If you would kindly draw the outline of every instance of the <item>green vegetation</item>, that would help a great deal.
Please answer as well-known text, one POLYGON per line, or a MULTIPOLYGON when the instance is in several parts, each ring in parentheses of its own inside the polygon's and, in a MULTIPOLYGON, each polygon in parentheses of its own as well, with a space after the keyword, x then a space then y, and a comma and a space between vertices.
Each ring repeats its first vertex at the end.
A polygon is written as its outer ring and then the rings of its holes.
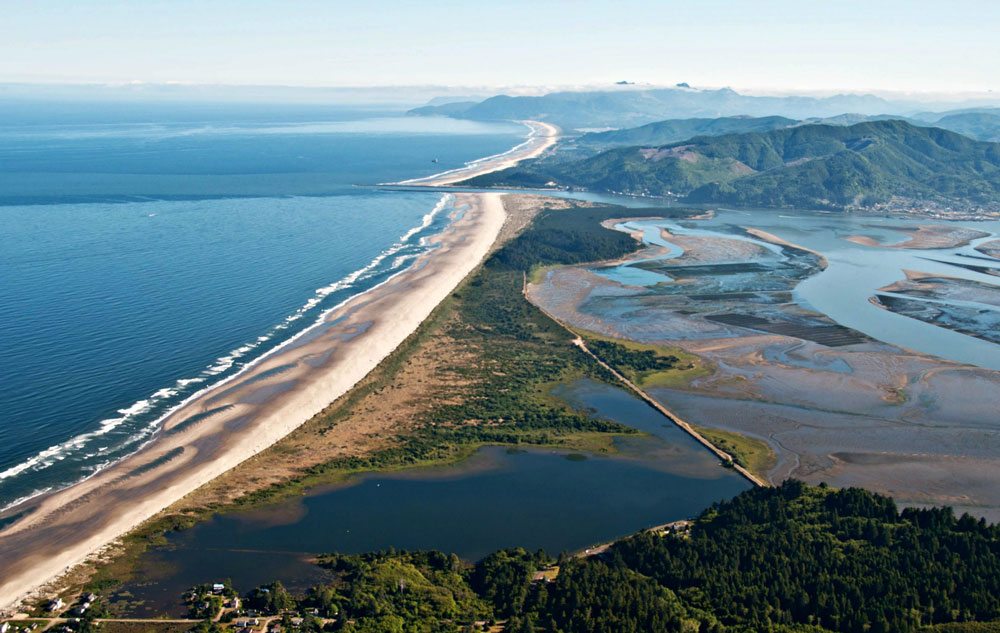
POLYGON ((536 185, 540 182, 554 181, 565 186, 654 195, 682 194, 688 201, 778 207, 862 208, 888 203, 895 199, 954 205, 1000 205, 1000 144, 976 141, 944 129, 916 126, 900 120, 880 120, 847 126, 807 125, 769 131, 699 137, 650 149, 635 147, 614 149, 577 162, 512 169, 477 179, 478 184, 536 185))
POLYGON ((344 625, 336 630, 355 631, 388 631, 396 623, 403 624, 401 630, 424 631, 442 631, 459 630, 456 625, 487 618, 491 612, 488 604, 473 591, 468 581, 468 569, 457 557, 436 552, 405 553, 388 552, 351 556, 331 555, 321 559, 320 564, 336 573, 336 580, 330 584, 313 588, 303 603, 329 617, 339 616, 344 625))
POLYGON ((733 116, 732 117, 706 118, 672 119, 651 123, 638 127, 612 131, 587 133, 578 139, 578 144, 590 147, 633 146, 658 146, 689 139, 696 136, 768 131, 792 126, 799 122, 795 120, 778 116, 757 117, 733 116))
POLYGON ((696 430, 711 443, 732 456, 734 462, 766 480, 766 475, 776 463, 776 455, 769 445, 764 441, 734 432, 699 426, 694 426, 696 430))
POLYGON ((592 351, 603 343, 625 348, 629 354, 634 353, 645 355, 650 354, 663 359, 675 359, 669 367, 657 370, 637 371, 625 365, 611 361, 602 354, 597 354, 640 388, 655 387, 681 387, 689 385, 692 380, 712 373, 713 369, 698 356, 677 348, 638 342, 625 339, 615 339, 585 330, 576 330, 592 351))
POLYGON ((898 510, 891 499, 858 489, 811 488, 795 481, 774 489, 755 489, 705 511, 687 538, 659 538, 647 533, 617 544, 610 555, 620 563, 710 607, 723 624, 761 631, 776 625, 813 625, 837 631, 914 631, 925 625, 956 621, 988 621, 1000 617, 1000 527, 966 516, 957 519, 949 509, 898 510))
POLYGON ((921 629, 922 632, 931 633, 1000 633, 1000 621, 995 622, 970 622, 941 624, 921 629))
POLYGON ((996 142, 1000 142, 1000 110, 996 109, 989 111, 960 112, 943 116, 932 124, 938 127, 951 130, 978 140, 996 142))
POLYGON ((552 559, 544 553, 513 549, 497 551, 471 566, 441 552, 385 552, 352 556, 328 555, 319 562, 335 574, 334 580, 270 608, 269 614, 285 609, 317 609, 323 617, 335 618, 326 628, 333 631, 419 631, 452 632, 483 630, 477 623, 501 622, 504 631, 545 633, 718 632, 929 631, 983 633, 997 629, 990 621, 1000 617, 1000 527, 966 516, 957 519, 949 509, 899 511, 891 499, 858 489, 836 490, 789 481, 777 488, 755 488, 705 511, 688 530, 663 533, 645 532, 614 544, 598 557, 552 559))
POLYGON ((599 358, 619 371, 627 372, 630 378, 634 376, 640 376, 653 372, 661 372, 675 368, 680 360, 674 355, 664 355, 649 349, 634 349, 618 343, 604 340, 591 340, 587 342, 588 346, 599 358))
MULTIPOLYGON (((571 336, 524 298, 522 292, 524 276, 538 264, 562 265, 623 256, 638 247, 629 236, 599 226, 602 220, 624 214, 617 206, 542 212, 527 230, 496 252, 439 307, 426 322, 377 368, 371 380, 351 391, 342 404, 320 422, 322 429, 334 429, 339 421, 348 417, 364 397, 387 387, 410 356, 431 337, 444 336, 454 340, 466 361, 454 363, 463 384, 457 396, 439 404, 416 420, 416 428, 402 433, 390 447, 363 456, 339 458, 302 469, 297 475, 267 488, 252 491, 225 505, 212 505, 184 514, 171 514, 146 524, 126 537, 123 554, 100 566, 83 589, 99 592, 117 586, 133 572, 135 561, 144 550, 165 543, 164 534, 190 527, 212 513, 245 508, 299 493, 312 486, 341 481, 357 473, 443 465, 463 460, 485 444, 549 446, 576 452, 609 452, 613 435, 637 433, 634 429, 573 410, 550 395, 552 385, 586 376, 601 380, 614 380, 586 354, 569 344, 571 336)), ((679 212, 652 209, 642 211, 650 216, 679 212)))

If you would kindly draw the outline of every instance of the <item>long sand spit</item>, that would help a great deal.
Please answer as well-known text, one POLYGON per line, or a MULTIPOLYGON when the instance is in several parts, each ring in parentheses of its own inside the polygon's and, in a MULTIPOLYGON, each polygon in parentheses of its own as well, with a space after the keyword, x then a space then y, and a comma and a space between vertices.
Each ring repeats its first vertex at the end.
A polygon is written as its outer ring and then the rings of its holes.
POLYGON ((427 186, 450 186, 472 178, 512 167, 525 160, 537 158, 557 143, 560 135, 560 129, 554 125, 543 122, 527 120, 520 122, 531 128, 531 133, 525 142, 504 153, 474 161, 463 167, 422 178, 407 180, 396 184, 427 186))
POLYGON ((500 194, 457 194, 455 208, 463 211, 436 240, 438 247, 421 256, 411 267, 382 284, 345 302, 305 335, 267 357, 235 379, 203 393, 167 417, 158 436, 142 450, 81 483, 31 501, 20 518, 0 532, 0 608, 10 608, 174 502, 280 440, 352 388, 402 343, 486 256, 502 228, 506 216, 500 194))

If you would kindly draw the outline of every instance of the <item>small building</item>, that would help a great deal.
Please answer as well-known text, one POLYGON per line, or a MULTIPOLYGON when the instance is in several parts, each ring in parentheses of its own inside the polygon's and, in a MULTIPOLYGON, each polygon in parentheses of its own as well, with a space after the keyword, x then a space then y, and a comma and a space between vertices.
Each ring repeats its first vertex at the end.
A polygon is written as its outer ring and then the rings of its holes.
POLYGON ((63 608, 65 604, 61 598, 54 598, 48 605, 47 610, 51 612, 57 611, 63 608))
POLYGON ((221 583, 215 583, 212 587, 212 593, 216 595, 221 595, 225 589, 225 585, 221 583))
POLYGON ((9 622, 3 622, 0 626, 0 633, 6 633, 10 630, 11 626, 9 622))
POLYGON ((292 617, 290 620, 291 624, 296 627, 300 627, 304 621, 305 620, 301 617, 292 617))
POLYGON ((230 608, 235 610, 240 608, 241 604, 239 597, 233 597, 227 602, 226 606, 230 608))

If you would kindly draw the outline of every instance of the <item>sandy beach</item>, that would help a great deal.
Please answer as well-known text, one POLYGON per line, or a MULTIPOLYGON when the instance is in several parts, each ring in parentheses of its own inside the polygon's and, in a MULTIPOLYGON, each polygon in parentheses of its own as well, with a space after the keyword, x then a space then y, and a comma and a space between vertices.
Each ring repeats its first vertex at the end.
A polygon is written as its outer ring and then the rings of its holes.
POLYGON ((456 194, 455 209, 465 211, 436 239, 438 247, 418 259, 413 266, 385 283, 347 301, 301 338, 273 353, 236 378, 201 394, 167 417, 158 436, 141 451, 75 486, 34 499, 11 513, 20 518, 0 532, 0 608, 8 608, 173 503, 285 437, 355 385, 403 342, 433 310, 484 259, 500 232, 506 217, 500 194, 456 194))
POLYGON ((395 184, 406 185, 433 186, 445 186, 452 185, 471 178, 513 167, 522 161, 539 157, 557 142, 560 134, 559 128, 551 124, 537 121, 522 121, 532 130, 527 141, 504 153, 475 161, 463 167, 427 177, 403 181, 395 184))
POLYGON ((884 244, 871 236, 861 235, 851 235, 843 239, 864 246, 903 249, 932 249, 954 248, 966 245, 974 240, 989 236, 989 233, 958 227, 943 225, 922 225, 915 229, 897 226, 896 230, 907 236, 903 241, 893 244, 884 244))

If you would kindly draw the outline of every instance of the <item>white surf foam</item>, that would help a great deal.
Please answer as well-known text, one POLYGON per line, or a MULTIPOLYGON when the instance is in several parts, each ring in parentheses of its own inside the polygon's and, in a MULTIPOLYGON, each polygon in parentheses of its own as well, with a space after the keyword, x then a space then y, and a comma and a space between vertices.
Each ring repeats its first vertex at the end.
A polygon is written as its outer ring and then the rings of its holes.
MULTIPOLYGON (((159 389, 148 397, 117 411, 118 417, 101 420, 95 430, 81 434, 41 451, 31 458, 0 472, 0 482, 25 473, 41 471, 84 449, 89 442, 112 431, 136 416, 149 411, 160 402, 177 395, 190 385, 201 383, 233 367, 239 359, 273 338, 281 330, 287 329, 293 322, 303 317, 330 295, 338 291, 350 289, 357 283, 378 274, 379 265, 411 244, 410 239, 430 227, 437 216, 450 205, 454 198, 453 194, 443 194, 434 207, 422 217, 420 224, 408 230, 390 247, 375 257, 371 262, 334 283, 317 289, 314 296, 265 335, 258 336, 253 342, 245 344, 218 358, 198 376, 178 379, 173 387, 159 389)), ((181 407, 207 392, 235 379, 274 353, 292 343, 324 321, 326 316, 352 299, 353 295, 320 313, 312 324, 242 366, 239 370, 192 393, 116 446, 116 450, 139 444, 129 455, 139 450, 149 442, 164 420, 181 407)), ((389 281, 403 270, 398 270, 405 262, 416 258, 420 252, 396 257, 389 269, 398 271, 365 292, 370 291, 389 281)), ((50 486, 21 497, 0 508, 2 512, 55 489, 50 486)), ((128 455, 123 455, 118 459, 82 468, 87 470, 93 469, 90 474, 66 486, 88 479, 128 455)), ((99 452, 106 452, 109 447, 100 447, 99 452)), ((420 246, 426 245, 421 237, 420 246)))
POLYGON ((400 181, 397 183, 383 183, 386 184, 396 184, 400 185, 417 184, 428 181, 432 181, 450 175, 473 169, 485 163, 503 158, 516 153, 527 147, 534 142, 535 138, 538 134, 538 131, 526 122, 521 121, 529 130, 526 140, 510 149, 500 153, 477 159, 466 163, 461 167, 443 171, 429 176, 422 177, 400 181))

